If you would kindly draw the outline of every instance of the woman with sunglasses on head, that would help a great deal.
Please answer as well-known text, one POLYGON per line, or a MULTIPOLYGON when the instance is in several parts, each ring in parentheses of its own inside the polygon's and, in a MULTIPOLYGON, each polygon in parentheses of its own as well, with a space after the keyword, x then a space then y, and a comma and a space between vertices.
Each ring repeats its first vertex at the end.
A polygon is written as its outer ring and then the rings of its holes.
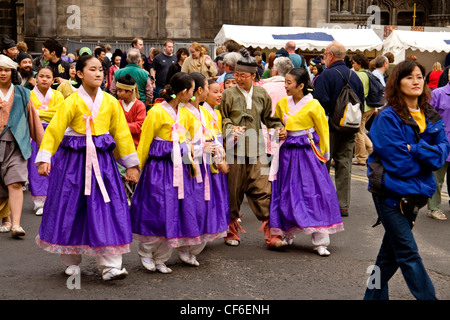
POLYGON ((436 183, 433 172, 440 168, 445 162, 450 150, 450 145, 444 129, 444 122, 436 110, 429 104, 430 90, 425 84, 425 70, 422 65, 415 61, 407 59, 396 66, 389 77, 386 89, 387 106, 380 111, 373 123, 369 134, 372 141, 374 152, 369 156, 368 167, 369 187, 379 219, 385 230, 381 246, 375 264, 373 277, 378 277, 378 284, 368 283, 364 298, 369 300, 389 299, 388 281, 400 267, 409 289, 416 299, 432 300, 436 299, 435 289, 427 272, 418 251, 418 247, 413 235, 412 230, 418 210, 425 205, 436 189, 436 183))

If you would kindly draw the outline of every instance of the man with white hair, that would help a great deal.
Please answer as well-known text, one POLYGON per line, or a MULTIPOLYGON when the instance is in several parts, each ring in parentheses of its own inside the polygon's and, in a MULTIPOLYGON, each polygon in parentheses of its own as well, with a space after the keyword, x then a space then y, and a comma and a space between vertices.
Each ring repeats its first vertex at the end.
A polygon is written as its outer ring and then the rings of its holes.
MULTIPOLYGON (((315 83, 315 89, 313 95, 321 104, 325 111, 326 115, 330 118, 333 114, 336 102, 343 87, 348 82, 362 103, 364 103, 364 90, 362 82, 355 72, 351 71, 345 64, 346 50, 344 46, 337 42, 333 42, 325 48, 324 59, 326 68, 318 78, 315 83)), ((342 216, 348 216, 350 200, 351 172, 355 141, 355 133, 346 133, 335 131, 330 127, 330 160, 327 164, 328 170, 330 167, 330 162, 333 158, 335 162, 335 180, 337 193, 342 216)))
POLYGON ((130 48, 127 53, 127 64, 125 68, 119 69, 115 71, 111 85, 109 90, 112 95, 116 96, 117 91, 116 80, 127 74, 131 75, 135 81, 137 85, 139 94, 139 99, 148 107, 152 103, 153 97, 153 87, 148 72, 142 69, 139 65, 141 58, 141 52, 135 48, 130 48))
POLYGON ((222 92, 223 90, 223 84, 225 77, 225 75, 229 73, 233 73, 237 62, 240 58, 241 54, 237 52, 230 52, 226 54, 225 54, 223 58, 223 63, 225 72, 216 80, 221 86, 222 92))
POLYGON ((286 97, 285 82, 285 76, 294 66, 290 58, 284 57, 279 57, 274 60, 274 64, 272 70, 272 77, 264 80, 264 83, 260 86, 267 90, 272 100, 272 117, 275 113, 275 108, 279 100, 286 97))

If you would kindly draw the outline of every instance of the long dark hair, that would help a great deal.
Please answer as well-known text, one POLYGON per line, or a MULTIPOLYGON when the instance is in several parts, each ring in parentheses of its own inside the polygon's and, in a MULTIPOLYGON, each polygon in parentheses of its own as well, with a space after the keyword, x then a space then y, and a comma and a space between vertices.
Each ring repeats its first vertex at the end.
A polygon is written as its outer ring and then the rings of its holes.
POLYGON ((19 71, 15 69, 11 69, 11 83, 14 85, 20 85, 21 83, 19 76, 19 71))
POLYGON ((363 54, 362 53, 358 53, 354 55, 352 59, 354 61, 360 65, 361 65, 361 68, 366 69, 370 68, 369 67, 369 61, 367 57, 363 54))
POLYGON ((302 92, 303 90, 303 95, 306 95, 313 92, 313 87, 310 81, 310 77, 308 73, 304 68, 300 67, 297 67, 292 69, 287 73, 293 76, 298 86, 303 83, 304 85, 302 92))
POLYGON ((403 121, 407 121, 410 117, 410 113, 403 96, 400 86, 401 80, 411 74, 417 66, 420 70, 424 79, 424 86, 422 94, 418 98, 418 104, 421 111, 425 112, 429 106, 428 102, 431 94, 430 90, 426 84, 425 86, 425 69, 419 62, 408 59, 398 64, 397 64, 388 78, 386 85, 386 89, 385 93, 387 102, 387 106, 391 106, 397 114, 403 121))
POLYGON ((195 84, 194 93, 195 94, 199 88, 204 88, 205 86, 205 82, 206 78, 203 74, 196 72, 192 72, 194 73, 190 73, 190 75, 194 81, 195 84))

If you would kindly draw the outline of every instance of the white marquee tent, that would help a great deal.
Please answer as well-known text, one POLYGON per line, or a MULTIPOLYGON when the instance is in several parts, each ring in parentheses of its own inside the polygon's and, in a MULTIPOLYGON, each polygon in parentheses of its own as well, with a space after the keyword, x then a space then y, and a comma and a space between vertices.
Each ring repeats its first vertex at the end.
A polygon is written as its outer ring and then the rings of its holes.
POLYGON ((433 63, 437 61, 441 63, 442 67, 444 68, 445 57, 450 51, 450 32, 428 32, 400 30, 393 30, 391 34, 386 38, 383 44, 383 53, 390 52, 394 54, 396 63, 403 61, 409 55, 415 55, 418 59, 426 68, 427 72, 431 70, 433 63))
POLYGON ((324 51, 327 46, 333 41, 337 41, 341 43, 351 52, 362 51, 382 50, 383 43, 379 36, 371 29, 339 29, 317 28, 295 27, 262 26, 230 25, 224 24, 214 39, 215 45, 221 45, 228 40, 233 40, 239 44, 244 46, 271 50, 284 48, 287 41, 292 40, 296 42, 297 47, 304 51, 324 51))

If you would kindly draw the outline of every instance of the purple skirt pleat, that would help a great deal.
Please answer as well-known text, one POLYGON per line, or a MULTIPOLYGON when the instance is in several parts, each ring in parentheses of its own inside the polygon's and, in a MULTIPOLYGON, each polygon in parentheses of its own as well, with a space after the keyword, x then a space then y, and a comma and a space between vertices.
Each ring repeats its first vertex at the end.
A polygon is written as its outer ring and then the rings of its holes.
POLYGON ((203 183, 199 183, 195 182, 195 193, 197 196, 197 201, 200 205, 206 202, 204 197, 205 189, 205 176, 208 175, 210 186, 210 200, 206 201, 207 213, 199 222, 202 226, 203 234, 212 234, 227 231, 230 220, 230 208, 228 184, 226 175, 219 172, 217 173, 212 173, 210 163, 207 158, 207 162, 206 171, 204 165, 200 164, 201 171, 203 179, 203 183))
MULTIPOLYGON (((291 235, 301 231, 308 233, 318 232, 333 233, 344 230, 336 191, 325 164, 321 164, 309 144, 307 137, 303 136, 289 136, 281 147, 279 169, 276 180, 272 182, 272 195, 270 209, 270 220, 269 224, 273 233, 283 235, 291 235)), ((314 140, 317 147, 319 140, 318 135, 314 133, 314 140)))
MULTIPOLYGON (((28 187, 30 192, 32 196, 46 196, 49 182, 49 177, 40 176, 38 172, 38 168, 35 164, 35 160, 39 149, 35 141, 31 139, 32 152, 30 157, 27 161, 28 175, 29 186, 28 187)), ((44 130, 47 128, 48 124, 42 123, 44 130)))
MULTIPOLYGON (((204 194, 203 183, 198 184, 195 179, 190 177, 188 167, 183 164, 184 198, 178 200, 178 188, 173 186, 173 165, 171 157, 173 146, 171 141, 154 140, 150 146, 149 155, 134 193, 130 210, 133 233, 139 236, 142 241, 151 241, 161 237, 166 238, 171 246, 176 247, 186 245, 197 244, 204 240, 211 241, 219 237, 220 233, 227 230, 225 213, 216 214, 211 210, 216 207, 204 201, 204 194)), ((186 145, 182 144, 182 155, 187 153, 186 145)), ((182 162, 187 164, 185 157, 182 162)), ((215 190, 211 195, 214 199, 215 190)))
POLYGON ((115 147, 115 140, 109 135, 93 136, 101 173, 105 186, 111 200, 109 203, 105 203, 94 173, 92 174, 91 195, 87 196, 84 194, 85 184, 86 137, 65 136, 52 160, 51 172, 49 181, 48 194, 37 240, 38 245, 53 253, 99 255, 129 253, 132 236, 128 204, 122 181, 112 152, 115 147))

